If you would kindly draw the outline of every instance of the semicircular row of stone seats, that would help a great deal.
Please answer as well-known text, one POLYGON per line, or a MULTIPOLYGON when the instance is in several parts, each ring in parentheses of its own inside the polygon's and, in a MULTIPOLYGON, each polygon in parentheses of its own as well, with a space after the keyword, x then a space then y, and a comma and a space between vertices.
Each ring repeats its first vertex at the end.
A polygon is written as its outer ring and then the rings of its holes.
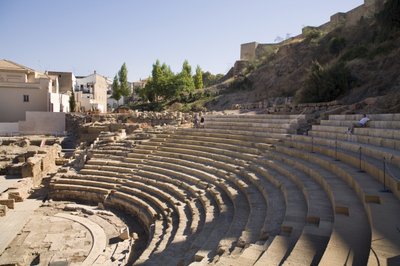
MULTIPOLYGON (((315 176, 323 182, 331 183, 332 192, 337 191, 335 201, 336 211, 348 213, 348 217, 356 218, 352 213, 358 214, 363 206, 364 218, 357 217, 360 221, 348 228, 360 229, 362 224, 369 227, 369 240, 365 250, 370 249, 368 260, 362 263, 370 265, 395 265, 400 264, 400 173, 400 153, 398 148, 400 141, 400 114, 374 114, 368 116, 371 120, 365 128, 355 128, 353 134, 346 133, 351 125, 361 119, 363 115, 330 115, 328 120, 322 120, 320 125, 314 125, 308 136, 291 135, 291 139, 284 139, 283 145, 277 146, 274 153, 287 163, 303 169, 314 175, 316 170, 322 173, 328 171, 329 175, 315 176), (357 196, 359 200, 358 206, 343 196, 342 187, 336 188, 339 178, 353 190, 353 197, 357 196)), ((341 234, 354 241, 363 239, 364 234, 351 232, 341 234)), ((338 227, 339 231, 345 227, 338 227)))
MULTIPOLYGON (((369 183, 360 183, 360 177, 353 174, 352 166, 338 161, 331 162, 322 152, 327 148, 320 145, 321 153, 313 139, 312 146, 317 153, 311 153, 292 148, 309 148, 307 137, 291 135, 279 130, 286 127, 278 124, 299 124, 306 116, 282 116, 272 115, 242 116, 225 115, 221 116, 207 116, 205 128, 197 129, 180 129, 174 132, 155 133, 151 140, 137 145, 130 152, 125 150, 120 153, 106 148, 119 146, 111 143, 96 147, 110 152, 95 152, 90 160, 78 175, 64 176, 53 182, 54 195, 64 195, 63 189, 78 199, 96 194, 92 201, 119 206, 140 219, 149 233, 149 244, 134 264, 141 265, 214 264, 229 265, 276 265, 284 263, 300 265, 367 264, 383 264, 388 259, 394 259, 399 247, 396 236, 386 235, 394 229, 385 229, 377 218, 381 215, 390 220, 389 225, 394 227, 398 214, 398 200, 391 195, 384 195, 386 204, 374 205, 384 197, 370 192, 377 189, 376 181, 370 176, 364 177, 369 183), (297 138, 305 138, 300 147, 297 138), (393 213, 386 215, 386 211, 397 211, 393 213), (383 239, 376 239, 381 232, 383 239), (88 193, 88 187, 95 190, 88 193)), ((285 128, 295 131, 295 126, 285 128)))

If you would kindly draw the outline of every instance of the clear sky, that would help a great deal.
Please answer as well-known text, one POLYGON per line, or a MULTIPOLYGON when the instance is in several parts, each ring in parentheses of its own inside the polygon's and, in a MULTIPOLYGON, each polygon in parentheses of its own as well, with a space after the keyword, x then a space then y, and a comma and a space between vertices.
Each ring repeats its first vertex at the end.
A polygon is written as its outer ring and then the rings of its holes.
POLYGON ((273 42, 279 36, 284 37, 288 34, 294 36, 300 33, 303 26, 317 26, 328 21, 331 15, 337 12, 345 12, 363 3, 364 0, 198 0, 51 0, 0 0, 0 59, 8 59, 37 70, 73 71, 75 75, 88 75, 94 71, 113 78, 124 61, 127 65, 129 82, 148 77, 153 63, 157 59, 170 65, 173 71, 179 72, 183 61, 187 59, 193 68, 197 65, 213 73, 226 73, 240 56, 240 44, 255 41, 262 43, 273 42))

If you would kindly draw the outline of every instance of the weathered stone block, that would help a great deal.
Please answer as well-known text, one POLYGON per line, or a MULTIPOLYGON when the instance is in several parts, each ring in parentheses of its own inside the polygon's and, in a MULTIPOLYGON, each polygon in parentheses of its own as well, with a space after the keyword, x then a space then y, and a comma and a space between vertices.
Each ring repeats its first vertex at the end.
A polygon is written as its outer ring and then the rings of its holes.
POLYGON ((10 209, 14 209, 15 200, 13 199, 0 199, 0 205, 4 205, 8 207, 10 209))

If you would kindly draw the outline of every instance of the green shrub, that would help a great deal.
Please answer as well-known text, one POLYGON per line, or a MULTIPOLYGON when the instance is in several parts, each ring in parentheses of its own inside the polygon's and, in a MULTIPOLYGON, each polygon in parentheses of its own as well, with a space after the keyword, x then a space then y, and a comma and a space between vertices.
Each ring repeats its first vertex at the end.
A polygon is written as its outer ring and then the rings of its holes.
POLYGON ((382 11, 380 11, 377 15, 377 19, 381 26, 383 28, 387 30, 399 30, 400 28, 400 0, 387 0, 382 11))
POLYGON ((332 54, 336 55, 340 53, 346 46, 346 42, 345 38, 341 37, 334 37, 330 40, 329 45, 329 52, 332 54))
POLYGON ((364 58, 368 56, 368 48, 364 46, 357 46, 355 47, 354 47, 345 52, 341 58, 340 57, 341 61, 349 61, 353 60, 357 58, 364 58))
POLYGON ((384 43, 376 47, 368 54, 368 58, 370 59, 374 59, 376 56, 389 54, 390 52, 396 48, 396 45, 391 42, 387 43, 384 43))
POLYGON ((295 97, 295 101, 300 103, 321 102, 325 102, 334 100, 343 95, 352 88, 353 80, 350 70, 346 67, 344 63, 340 62, 335 64, 331 66, 325 67, 321 66, 318 62, 313 62, 308 76, 306 80, 303 88, 297 92, 295 97))
POLYGON ((304 27, 302 33, 304 37, 304 38, 309 40, 316 39, 322 36, 322 32, 318 29, 313 27, 304 27))
POLYGON ((248 90, 252 90, 253 88, 253 82, 248 78, 244 76, 243 76, 236 79, 231 83, 227 89, 227 92, 230 93, 240 91, 248 90))

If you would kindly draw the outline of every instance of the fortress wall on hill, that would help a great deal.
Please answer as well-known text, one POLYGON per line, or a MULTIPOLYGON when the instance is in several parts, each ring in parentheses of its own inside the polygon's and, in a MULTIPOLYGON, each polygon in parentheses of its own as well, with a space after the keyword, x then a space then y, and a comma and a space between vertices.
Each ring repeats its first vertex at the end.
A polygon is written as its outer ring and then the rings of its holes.
MULTIPOLYGON (((330 21, 314 28, 327 32, 331 31, 338 27, 343 25, 346 27, 354 26, 363 18, 371 18, 378 12, 382 9, 386 0, 364 0, 364 4, 361 5, 345 13, 341 12, 335 14, 330 17, 330 21)), ((275 44, 261 44, 256 42, 246 43, 241 45, 241 49, 240 60, 245 61, 252 61, 256 59, 261 57, 265 48, 279 46, 285 44, 288 40, 283 41, 283 42, 275 44)), ((300 35, 290 38, 290 40, 301 38, 303 38, 302 33, 300 35)))

